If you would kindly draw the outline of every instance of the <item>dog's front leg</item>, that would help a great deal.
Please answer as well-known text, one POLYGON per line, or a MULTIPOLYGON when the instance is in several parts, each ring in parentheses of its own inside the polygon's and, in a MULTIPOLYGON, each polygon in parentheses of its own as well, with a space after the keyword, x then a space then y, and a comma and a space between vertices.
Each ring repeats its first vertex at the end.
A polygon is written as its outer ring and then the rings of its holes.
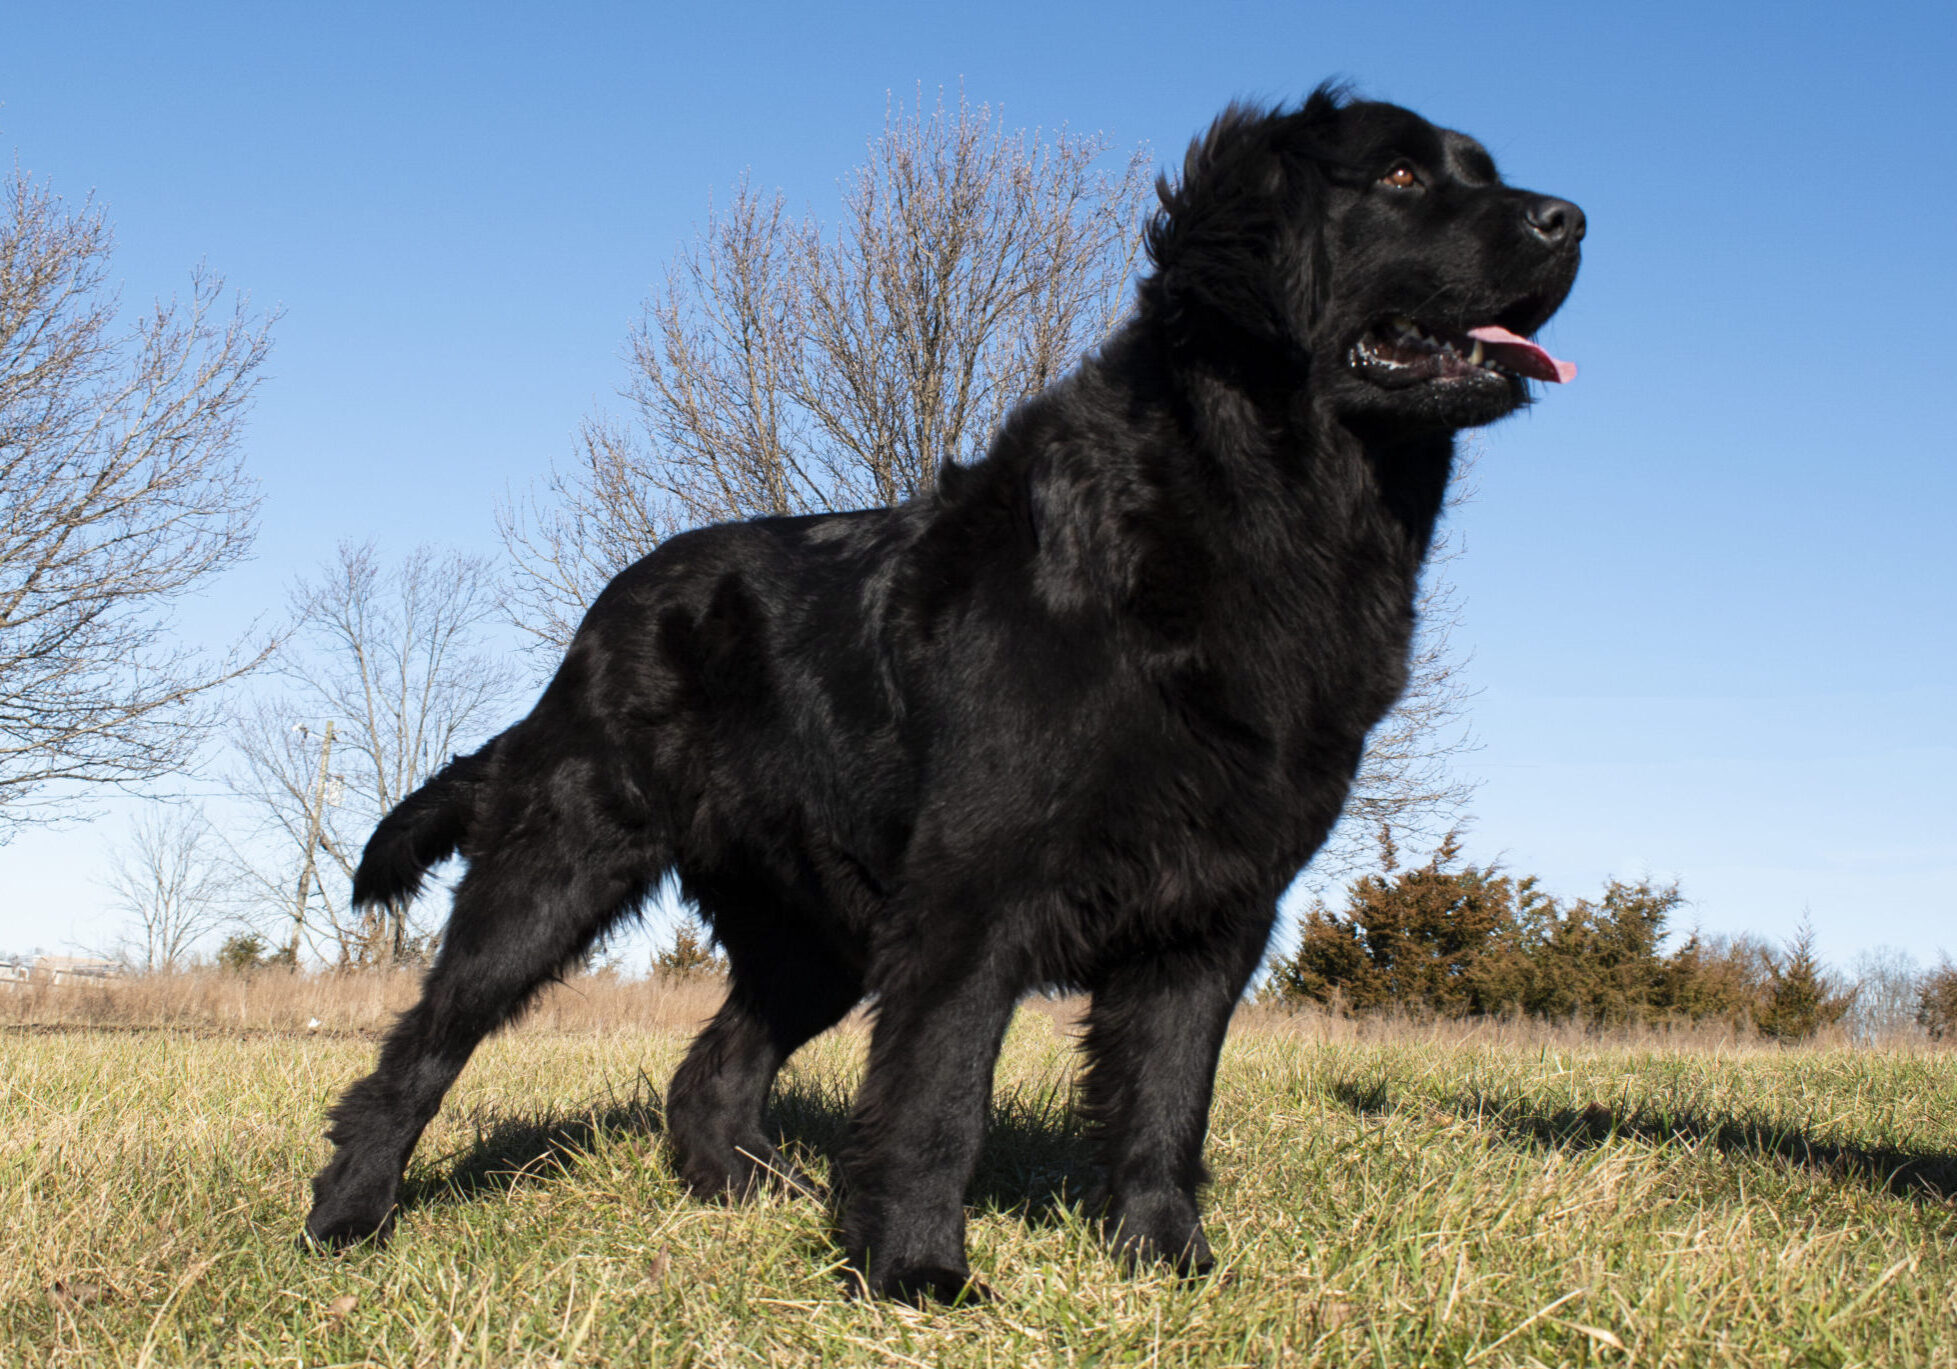
POLYGON ((1111 970, 1095 984, 1083 1047, 1089 1063, 1083 1095, 1106 1173, 1105 1239, 1127 1260, 1168 1263, 1185 1274, 1205 1274, 1215 1263, 1200 1221, 1197 1192, 1207 1178, 1202 1156, 1218 1058, 1232 1012, 1262 951, 1269 921, 1204 950, 1139 960, 1111 970))
POLYGON ((851 1141, 844 1167, 846 1189, 840 1231, 850 1263, 871 1295, 949 1301, 984 1296, 970 1277, 964 1249, 964 1198, 983 1139, 996 1057, 1020 990, 995 957, 942 947, 906 949, 909 962, 897 982, 878 986, 878 1007, 867 1073, 855 1111, 851 1141))

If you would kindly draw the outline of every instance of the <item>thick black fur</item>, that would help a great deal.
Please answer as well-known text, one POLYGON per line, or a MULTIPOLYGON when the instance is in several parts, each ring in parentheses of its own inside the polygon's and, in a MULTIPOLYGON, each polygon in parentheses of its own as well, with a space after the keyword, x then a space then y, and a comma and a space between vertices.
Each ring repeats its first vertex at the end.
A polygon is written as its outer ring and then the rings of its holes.
POLYGON ((355 883, 361 904, 399 902, 451 850, 469 863, 424 994, 331 1114, 336 1153, 317 1180, 308 1238, 332 1246, 377 1235, 390 1220, 407 1155, 478 1042, 671 874, 702 910, 730 959, 731 991, 672 1081, 666 1125, 680 1172, 697 1195, 745 1194, 775 1162, 762 1108, 787 1056, 868 996, 877 1015, 844 1173, 840 1240, 871 1292, 952 1298, 968 1285, 962 1200, 979 1149, 996 1051, 1018 999, 1035 985, 1072 985, 1089 992, 1084 1093, 1105 1170, 1105 1232, 1122 1252, 1199 1272, 1212 1264, 1196 1206, 1214 1068, 1232 1009, 1264 951, 1278 899, 1338 818, 1368 732, 1403 688, 1416 582, 1449 478, 1454 430, 1496 419, 1527 400, 1522 378, 1489 369, 1435 375, 1367 360, 1360 343, 1400 315, 1449 335, 1493 322, 1527 335, 1555 312, 1575 277, 1583 218, 1573 205, 1504 186, 1480 146, 1401 109, 1321 90, 1295 110, 1230 109, 1194 147, 1148 232, 1151 262, 1131 318, 1070 376, 1017 409, 977 464, 946 467, 935 489, 898 508, 707 528, 675 537, 601 593, 533 713, 407 799, 375 832, 355 883))

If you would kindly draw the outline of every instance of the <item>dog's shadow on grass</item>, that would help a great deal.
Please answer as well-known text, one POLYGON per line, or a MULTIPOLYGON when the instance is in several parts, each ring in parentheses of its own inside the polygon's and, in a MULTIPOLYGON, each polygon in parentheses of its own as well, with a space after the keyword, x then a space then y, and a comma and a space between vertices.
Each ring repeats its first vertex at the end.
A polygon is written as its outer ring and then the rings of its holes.
MULTIPOLYGON (((1957 1203, 1957 1153, 1823 1140, 1799 1124, 1770 1116, 1743 1116, 1688 1109, 1611 1106, 1596 1101, 1583 1107, 1553 1107, 1515 1095, 1472 1093, 1436 1100, 1420 1100, 1428 1107, 1490 1130, 1514 1143, 1545 1150, 1585 1150, 1619 1139, 1657 1146, 1708 1146, 1724 1155, 1775 1160, 1843 1184, 1855 1184, 1883 1194, 1946 1209, 1957 1203)), ((1334 1085, 1333 1094, 1358 1114, 1375 1115, 1398 1111, 1404 1104, 1383 1081, 1346 1082, 1334 1085)))
MULTIPOLYGON (((403 1185, 397 1213, 490 1200, 529 1185, 547 1185, 569 1177, 600 1147, 620 1138, 649 1143, 647 1163, 672 1173, 663 1142, 663 1105, 658 1091, 642 1074, 628 1093, 611 1093, 580 1108, 546 1114, 478 1112, 472 1143, 413 1165, 403 1185)), ((1000 1094, 992 1101, 985 1146, 967 1198, 968 1205, 1013 1214, 1033 1226, 1053 1224, 1089 1190, 1094 1174, 1088 1139, 1063 1090, 1019 1090, 1000 1094)), ((831 1177, 848 1140, 850 1107, 847 1095, 809 1079, 783 1079, 771 1100, 768 1123, 786 1155, 806 1173, 820 1172, 815 1160, 826 1160, 831 1177)))
POLYGON ((571 1110, 536 1113, 481 1109, 473 1115, 474 1140, 456 1150, 414 1161, 404 1177, 396 1214, 485 1200, 528 1186, 545 1185, 570 1176, 609 1138, 656 1138, 664 1132, 660 1096, 642 1074, 630 1093, 610 1093, 571 1110))

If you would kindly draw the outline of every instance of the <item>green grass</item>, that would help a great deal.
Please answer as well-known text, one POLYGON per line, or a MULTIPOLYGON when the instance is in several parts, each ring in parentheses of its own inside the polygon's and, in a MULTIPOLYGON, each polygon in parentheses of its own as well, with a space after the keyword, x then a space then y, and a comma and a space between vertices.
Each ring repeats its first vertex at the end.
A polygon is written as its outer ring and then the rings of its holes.
MULTIPOLYGON (((371 1062, 372 1043, 358 1039, 86 1030, 0 1033, 0 1361, 28 1364, 798 1364, 1957 1365, 1957 1122, 1957 1056, 1922 1052, 1726 1050, 1404 1029, 1376 1036, 1249 1016, 1226 1052, 1212 1132, 1209 1227, 1224 1273, 1193 1285, 1120 1271, 1067 1200, 1088 1177, 1086 1149, 1065 1108, 1073 1055, 1053 1015, 1026 1012, 1002 1061, 993 1135, 972 1196, 972 1265, 1000 1297, 986 1308, 928 1312, 846 1298, 822 1210, 798 1199, 727 1210, 685 1200, 659 1146, 657 1095, 684 1042, 677 1031, 587 1035, 522 1030, 486 1046, 418 1150, 397 1235, 385 1249, 325 1260, 294 1250, 326 1102, 371 1062)), ((848 1031, 816 1043, 786 1075, 776 1117, 818 1175, 842 1130, 862 1037, 848 1031)))

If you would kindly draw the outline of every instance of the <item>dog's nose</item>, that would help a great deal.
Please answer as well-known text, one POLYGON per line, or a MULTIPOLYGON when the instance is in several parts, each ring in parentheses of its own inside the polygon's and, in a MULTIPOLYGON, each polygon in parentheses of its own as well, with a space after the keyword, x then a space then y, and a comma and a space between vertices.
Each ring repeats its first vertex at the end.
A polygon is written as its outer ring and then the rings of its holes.
POLYGON ((1584 238, 1587 223, 1582 210, 1572 202, 1552 197, 1540 196, 1530 201, 1525 212, 1525 219, 1530 230, 1551 247, 1573 246, 1584 238))

